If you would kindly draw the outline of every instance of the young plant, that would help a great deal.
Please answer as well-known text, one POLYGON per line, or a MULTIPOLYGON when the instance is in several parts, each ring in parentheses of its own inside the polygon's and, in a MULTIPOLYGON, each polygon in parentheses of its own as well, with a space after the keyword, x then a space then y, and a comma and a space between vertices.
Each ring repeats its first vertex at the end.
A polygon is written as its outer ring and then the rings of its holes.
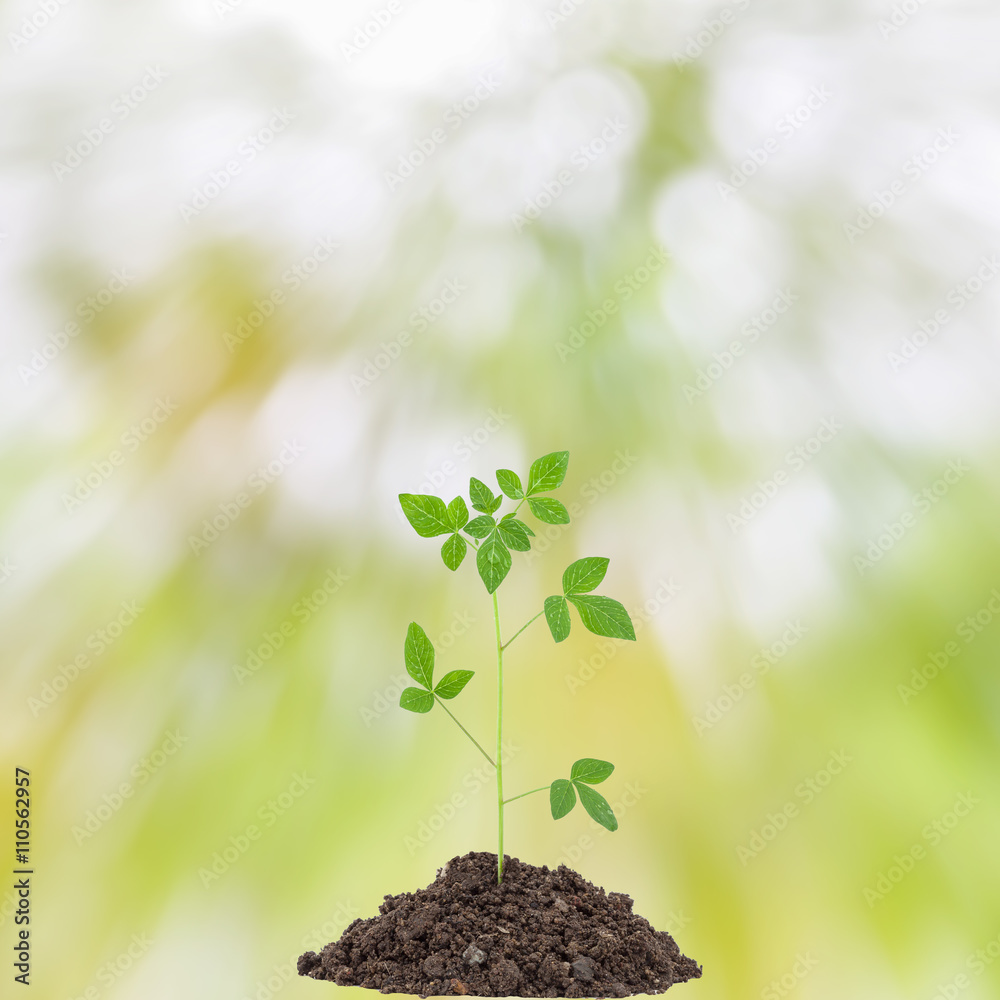
POLYGON ((602 583, 610 560, 593 556, 574 561, 562 575, 562 593, 546 598, 542 609, 505 642, 502 637, 498 591, 512 567, 511 551, 529 552, 534 531, 518 516, 525 503, 536 520, 548 524, 569 524, 570 513, 560 501, 547 495, 564 483, 570 453, 565 451, 549 453, 531 464, 526 485, 514 471, 502 469, 495 473, 502 496, 474 476, 470 481, 470 503, 479 516, 471 519, 464 497, 455 497, 450 503, 431 495, 399 494, 403 514, 421 537, 446 536, 440 554, 449 570, 458 571, 472 545, 479 575, 492 599, 497 651, 497 701, 496 760, 492 759, 443 702, 456 698, 475 674, 469 670, 450 671, 434 686, 434 648, 421 626, 411 622, 404 645, 405 668, 419 687, 407 687, 399 698, 402 709, 426 714, 438 703, 496 770, 498 810, 497 882, 503 879, 504 806, 516 800, 548 789, 551 814, 557 821, 573 809, 578 796, 589 816, 612 832, 619 826, 610 805, 592 786, 609 778, 615 765, 595 758, 583 758, 572 764, 569 779, 559 778, 547 785, 504 799, 502 757, 504 651, 535 621, 544 615, 555 643, 563 641, 571 631, 570 604, 575 608, 584 626, 593 633, 606 637, 635 640, 634 628, 624 605, 611 598, 591 593, 602 583), (496 519, 505 498, 516 503, 515 508, 496 519))

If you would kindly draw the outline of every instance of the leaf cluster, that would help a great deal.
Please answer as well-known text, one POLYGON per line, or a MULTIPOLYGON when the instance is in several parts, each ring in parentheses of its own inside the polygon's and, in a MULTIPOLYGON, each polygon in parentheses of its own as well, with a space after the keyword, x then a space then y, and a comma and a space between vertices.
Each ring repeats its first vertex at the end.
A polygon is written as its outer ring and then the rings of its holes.
POLYGON ((595 634, 620 639, 635 640, 634 628, 627 611, 621 603, 611 598, 590 593, 603 581, 610 559, 603 557, 586 557, 571 564, 565 571, 562 578, 563 594, 548 597, 544 603, 544 612, 554 641, 558 643, 567 638, 571 630, 570 603, 575 607, 585 627, 595 634))
POLYGON ((427 713, 434 707, 435 698, 453 699, 461 692, 474 675, 474 671, 462 670, 449 671, 434 687, 433 680, 435 652, 432 644, 421 626, 414 622, 409 625, 404 645, 404 656, 406 669, 411 678, 421 687, 408 687, 401 693, 400 704, 402 708, 418 713, 427 713))
POLYGON ((557 820, 568 814, 576 805, 577 795, 590 817, 610 831, 615 831, 619 825, 607 800, 590 786, 602 782, 608 778, 614 770, 614 765, 609 762, 593 758, 582 758, 572 765, 570 779, 557 779, 550 785, 550 806, 553 819, 557 820))
POLYGON ((399 494, 400 504, 409 522, 421 537, 448 535, 441 548, 442 559, 449 570, 456 571, 465 559, 470 543, 476 550, 477 570, 488 592, 494 593, 509 573, 512 563, 511 551, 529 552, 534 531, 517 516, 525 502, 536 519, 544 523, 563 524, 570 522, 568 510, 559 500, 541 495, 557 489, 564 482, 570 453, 562 451, 549 453, 531 464, 526 487, 515 472, 505 469, 497 470, 496 477, 501 494, 497 494, 485 483, 474 477, 470 478, 469 502, 478 515, 472 519, 464 498, 458 495, 447 506, 443 499, 431 495, 399 494), (517 508, 498 519, 494 517, 506 498, 517 501, 517 508))

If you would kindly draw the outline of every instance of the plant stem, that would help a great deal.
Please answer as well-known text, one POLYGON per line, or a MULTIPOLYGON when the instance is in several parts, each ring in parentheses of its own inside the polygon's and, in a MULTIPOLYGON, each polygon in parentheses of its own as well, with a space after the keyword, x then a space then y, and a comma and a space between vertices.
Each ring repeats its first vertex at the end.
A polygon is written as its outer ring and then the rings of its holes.
POLYGON ((437 694, 434 694, 435 699, 483 755, 488 760, 491 765, 496 766, 493 760, 469 732, 465 728, 447 707, 437 694))
POLYGON ((502 648, 505 649, 511 645, 513 641, 535 621, 544 614, 544 609, 526 623, 523 627, 516 632, 513 637, 503 644, 502 648))
POLYGON ((505 800, 505 804, 535 793, 548 790, 550 786, 547 785, 521 794, 505 800))
POLYGON ((498 680, 497 697, 497 736, 496 765, 498 804, 498 854, 497 877, 498 884, 502 882, 503 856, 503 812, 504 806, 502 776, 502 735, 503 713, 503 646, 501 638, 501 630, 498 601, 496 591, 492 594, 497 646, 497 676, 498 680))

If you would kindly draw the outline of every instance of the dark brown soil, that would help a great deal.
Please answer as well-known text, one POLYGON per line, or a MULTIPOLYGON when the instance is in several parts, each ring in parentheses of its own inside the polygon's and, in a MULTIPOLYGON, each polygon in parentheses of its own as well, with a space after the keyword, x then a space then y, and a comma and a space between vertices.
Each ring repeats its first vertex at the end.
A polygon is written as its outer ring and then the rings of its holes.
POLYGON ((339 984, 421 996, 622 997, 643 993, 653 994, 702 975, 701 967, 681 953, 669 933, 654 930, 645 919, 632 913, 633 900, 623 893, 606 893, 569 868, 538 868, 505 856, 503 884, 496 883, 496 854, 472 853, 451 860, 427 889, 385 897, 378 916, 353 922, 338 941, 328 944, 319 955, 310 951, 298 958, 298 974, 339 984))

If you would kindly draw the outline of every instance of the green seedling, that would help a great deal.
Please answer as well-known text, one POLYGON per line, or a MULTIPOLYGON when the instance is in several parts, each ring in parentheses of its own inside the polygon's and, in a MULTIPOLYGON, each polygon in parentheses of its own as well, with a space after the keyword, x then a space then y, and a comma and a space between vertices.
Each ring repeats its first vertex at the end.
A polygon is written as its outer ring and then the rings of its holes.
POLYGON ((570 453, 563 451, 546 455, 531 464, 526 486, 512 470, 498 470, 496 476, 501 496, 474 476, 470 481, 469 500, 478 515, 472 519, 464 497, 458 496, 446 505, 439 496, 399 494, 403 514, 421 537, 432 538, 446 535, 440 554, 449 570, 458 571, 472 547, 479 576, 492 598, 497 653, 497 702, 496 761, 491 757, 444 704, 462 692, 475 673, 468 670, 451 670, 434 685, 435 649, 422 628, 411 622, 404 645, 405 668, 418 687, 407 687, 399 698, 402 709, 427 714, 438 703, 496 770, 498 810, 498 883, 503 877, 504 806, 513 801, 548 789, 552 818, 558 820, 573 810, 578 797, 588 815, 607 829, 614 832, 619 825, 609 804, 592 786, 609 778, 615 765, 595 758, 583 758, 572 764, 569 779, 559 778, 547 785, 504 799, 502 758, 504 651, 534 622, 544 615, 554 642, 562 642, 571 632, 570 606, 574 607, 584 627, 597 635, 634 641, 634 628, 625 607, 614 599, 592 593, 603 581, 610 560, 593 556, 575 561, 562 573, 562 593, 547 597, 541 610, 505 642, 502 638, 498 591, 513 566, 511 551, 529 552, 535 532, 518 516, 525 504, 535 519, 546 524, 569 524, 569 511, 558 499, 548 496, 564 482, 570 453), (516 503, 514 509, 496 518, 506 499, 516 503))

